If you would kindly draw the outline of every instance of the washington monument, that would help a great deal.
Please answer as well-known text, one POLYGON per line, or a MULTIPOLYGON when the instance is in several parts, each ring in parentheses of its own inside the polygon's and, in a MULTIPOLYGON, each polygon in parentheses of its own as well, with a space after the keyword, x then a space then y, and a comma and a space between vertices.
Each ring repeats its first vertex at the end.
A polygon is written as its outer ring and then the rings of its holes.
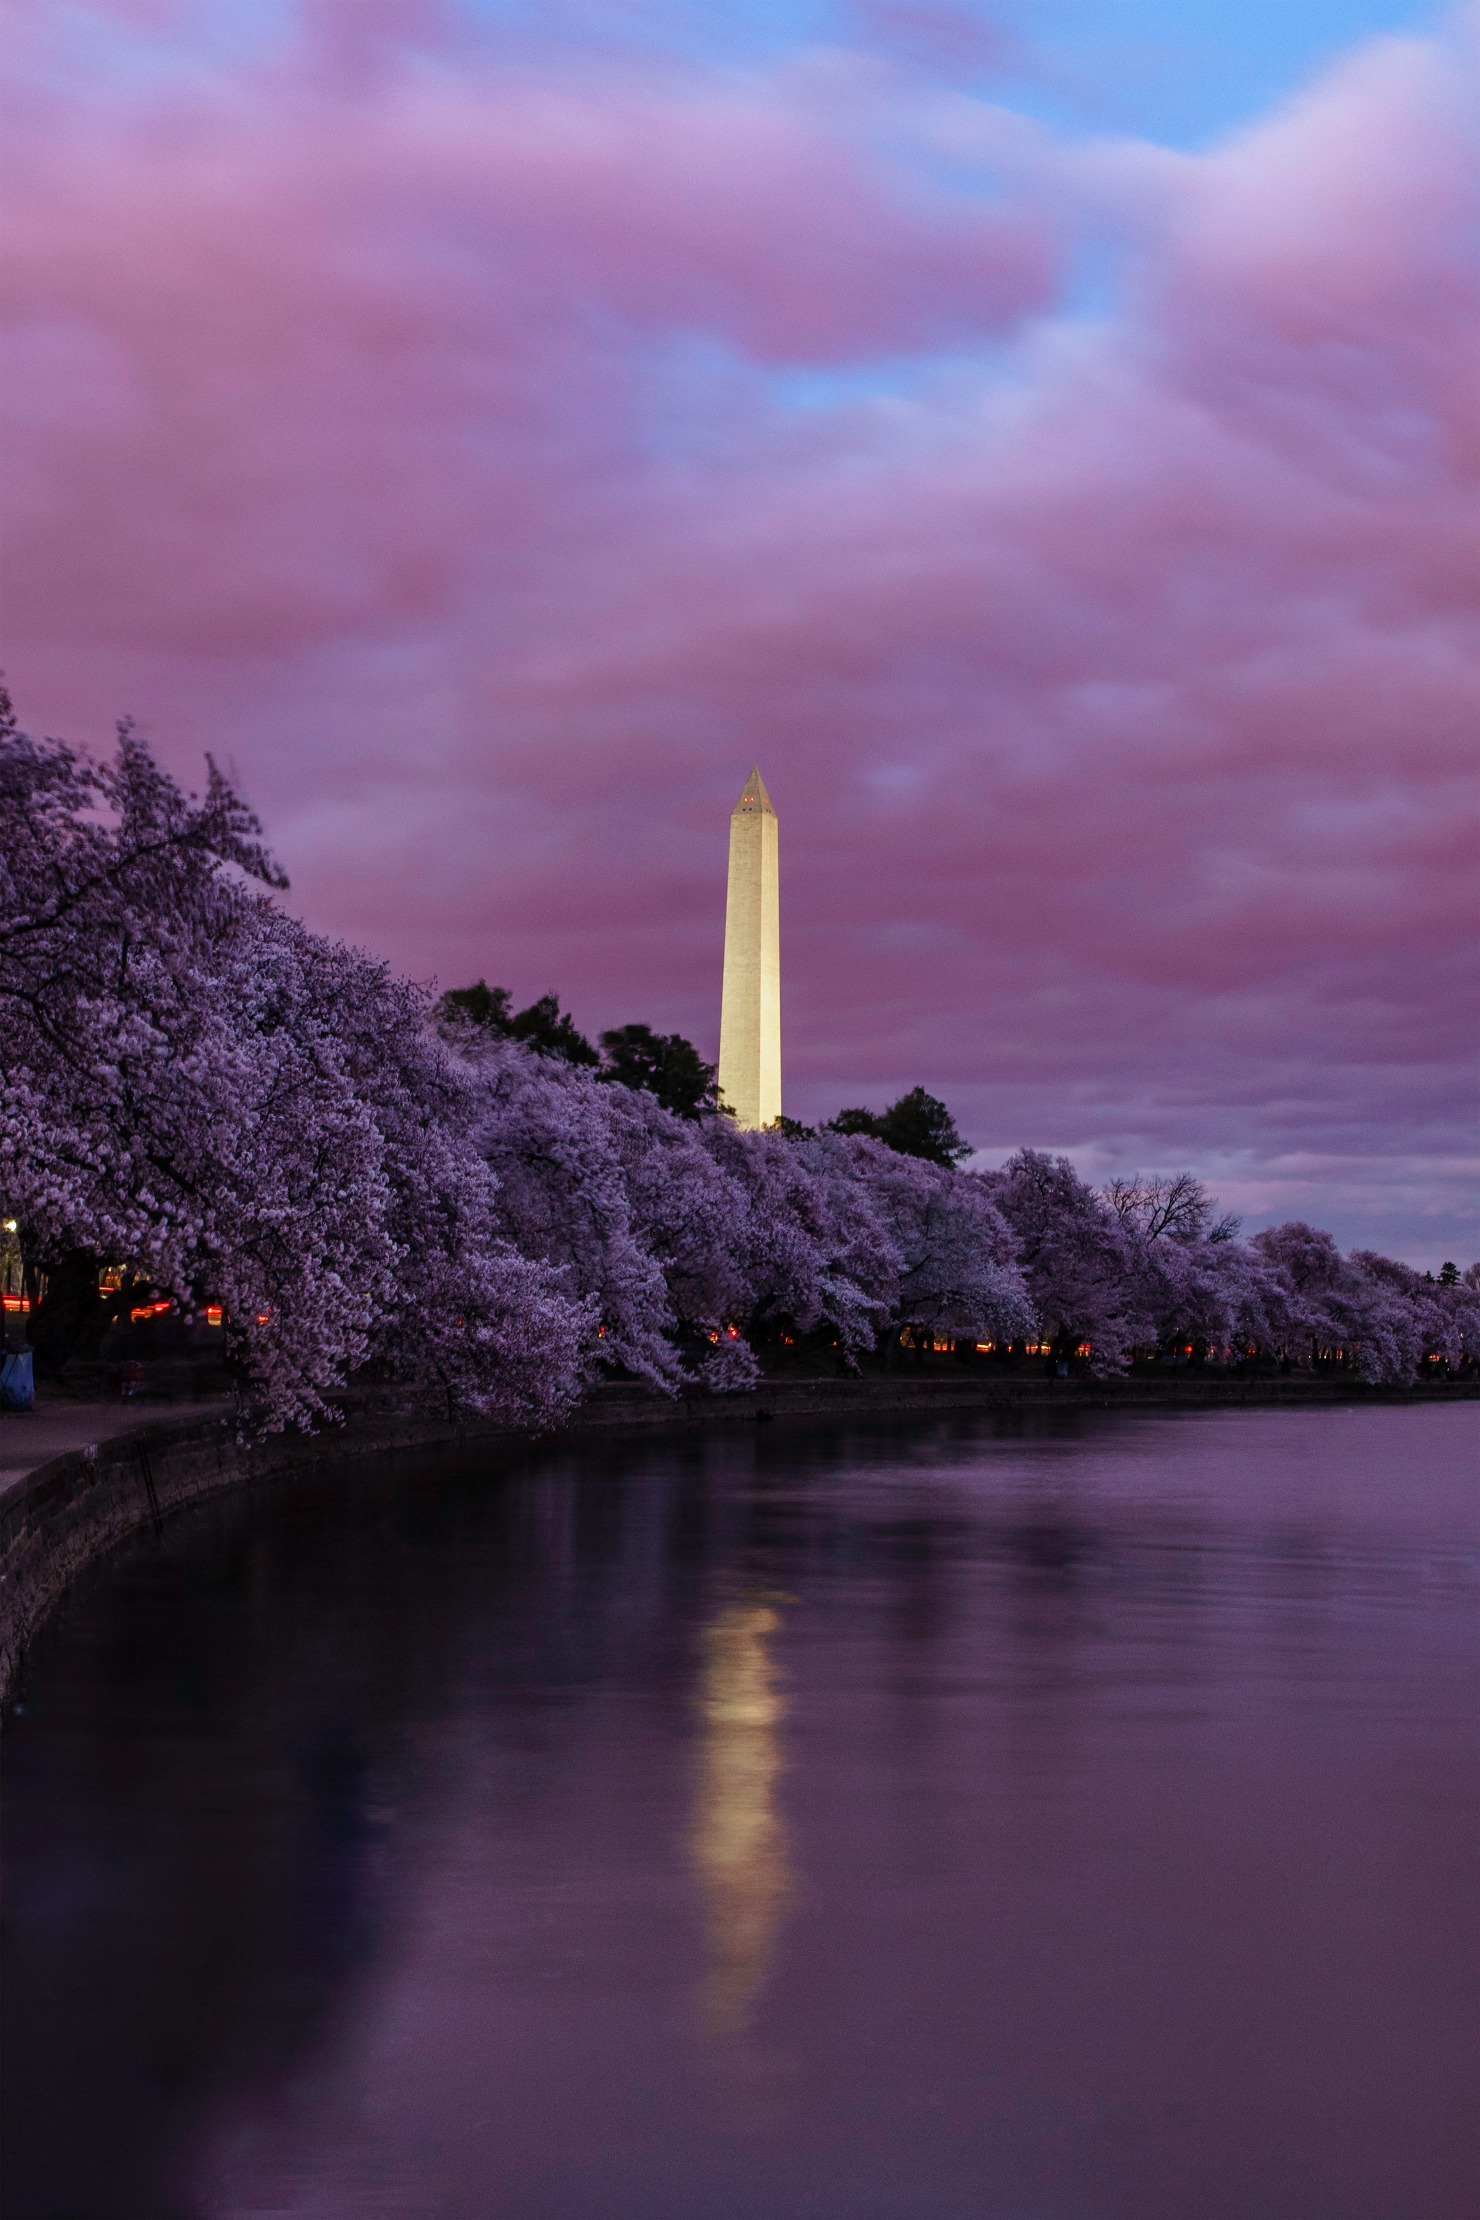
POLYGON ((779 953, 778 820, 758 768, 753 768, 731 815, 718 1089, 742 1128, 759 1129, 774 1124, 782 1112, 779 953))

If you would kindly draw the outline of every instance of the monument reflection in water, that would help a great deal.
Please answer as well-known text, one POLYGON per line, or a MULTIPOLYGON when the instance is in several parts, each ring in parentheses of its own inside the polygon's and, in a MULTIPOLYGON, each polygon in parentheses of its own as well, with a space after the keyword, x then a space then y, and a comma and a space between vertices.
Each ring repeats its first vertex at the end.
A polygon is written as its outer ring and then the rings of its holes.
POLYGON ((785 1838, 775 1799, 781 1759, 777 1730, 783 1708, 776 1689, 776 1670, 767 1644, 780 1625, 775 1609, 763 1602, 726 1605, 706 1630, 702 1706, 706 1724, 694 1838, 694 1858, 705 1885, 710 1919, 712 1962, 704 1993, 706 2021, 714 2034, 742 2033, 769 1965, 778 1918, 788 1889, 785 1838))
POLYGON ((1480 1536, 1474 1405, 994 1424, 868 1433, 753 1432, 416 1463, 219 1501, 141 1538, 84 1581, 34 1655, 23 1708, 0 1742, 5 1779, 4 2220, 1128 2220, 1472 2220, 1480 2205, 1474 2063, 1480 2043, 1480 1536))

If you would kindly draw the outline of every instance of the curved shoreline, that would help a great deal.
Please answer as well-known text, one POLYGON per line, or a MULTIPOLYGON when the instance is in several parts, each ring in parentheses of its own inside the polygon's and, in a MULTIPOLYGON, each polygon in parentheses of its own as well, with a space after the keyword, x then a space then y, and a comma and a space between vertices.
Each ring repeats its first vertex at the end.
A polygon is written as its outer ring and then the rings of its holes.
POLYGON ((76 1576, 130 1535, 214 1494, 364 1456, 476 1444, 554 1442, 606 1431, 684 1432, 773 1421, 923 1419, 993 1410, 1309 1407, 1349 1403, 1480 1400, 1480 1380, 1387 1390, 1338 1379, 1279 1378, 1241 1380, 1142 1377, 1103 1381, 964 1374, 958 1379, 941 1374, 771 1380, 743 1395, 670 1400, 643 1388, 614 1384, 600 1387, 561 1429, 538 1437, 494 1421, 459 1420, 383 1399, 365 1404, 336 1430, 237 1446, 229 1414, 181 1423, 164 1417, 42 1461, 11 1483, 0 1500, 0 1701, 8 1697, 27 1650, 76 1576))

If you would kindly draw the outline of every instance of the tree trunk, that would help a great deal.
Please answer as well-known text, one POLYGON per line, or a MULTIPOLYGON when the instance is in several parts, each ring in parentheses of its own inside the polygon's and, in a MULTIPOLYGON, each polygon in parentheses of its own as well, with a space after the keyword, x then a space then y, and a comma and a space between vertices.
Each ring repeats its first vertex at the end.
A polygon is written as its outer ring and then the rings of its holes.
POLYGON ((48 1271, 45 1296, 31 1315, 29 1336, 41 1372, 54 1378, 71 1359, 96 1357, 111 1314, 98 1289, 99 1260, 94 1253, 79 1248, 65 1251, 48 1271))

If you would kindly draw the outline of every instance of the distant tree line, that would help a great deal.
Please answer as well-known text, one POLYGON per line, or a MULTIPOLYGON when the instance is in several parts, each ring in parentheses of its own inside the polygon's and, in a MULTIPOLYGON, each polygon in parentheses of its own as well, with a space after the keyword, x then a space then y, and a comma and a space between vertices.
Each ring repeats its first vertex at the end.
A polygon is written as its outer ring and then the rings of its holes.
POLYGON ((453 1026, 461 1021, 495 1038, 512 1041, 540 1054, 592 1072, 599 1078, 649 1092, 672 1114, 691 1120, 715 1111, 718 1105, 717 1072, 688 1040, 677 1034, 659 1034, 639 1022, 602 1032, 599 1050, 582 1034, 551 992, 515 1013, 509 991, 479 980, 474 986, 445 993, 436 1006, 436 1017, 453 1026))
POLYGON ((1089 1187, 1066 1159, 1023 1149, 999 1169, 977 1171, 944 1103, 915 1087, 884 1111, 846 1110, 825 1125, 742 1132, 716 1101, 714 1070, 683 1037, 628 1024, 588 1042, 552 994, 516 1011, 506 990, 480 982, 439 1000, 287 917, 271 896, 284 883, 252 814, 213 765, 202 796, 185 795, 126 725, 108 762, 24 734, 0 703, 0 1078, 0 1206, 13 1227, 4 1267, 32 1296, 31 1339, 54 1368, 96 1347, 112 1319, 154 1299, 215 1316, 247 1424, 265 1428, 319 1423, 362 1371, 535 1424, 557 1417, 603 1372, 720 1392, 747 1384, 785 1343, 829 1350, 848 1367, 938 1348, 1111 1372, 1140 1357, 1338 1363, 1379 1382, 1480 1359, 1480 1272, 1446 1266, 1436 1280, 1297 1223, 1242 1238, 1189 1173, 1089 1187))
MULTIPOLYGON (((434 1013, 444 1025, 468 1024, 482 1032, 592 1072, 595 1077, 651 1093, 663 1107, 679 1117, 694 1119, 723 1110, 715 1067, 683 1035, 657 1033, 639 1022, 602 1032, 598 1049, 582 1034, 551 992, 516 1013, 509 990, 482 981, 443 994, 434 1013)), ((950 1168, 972 1154, 944 1103, 918 1085, 882 1112, 846 1107, 819 1130, 878 1139, 897 1152, 950 1168)), ((779 1128, 791 1139, 811 1139, 817 1130, 783 1117, 779 1128)))

